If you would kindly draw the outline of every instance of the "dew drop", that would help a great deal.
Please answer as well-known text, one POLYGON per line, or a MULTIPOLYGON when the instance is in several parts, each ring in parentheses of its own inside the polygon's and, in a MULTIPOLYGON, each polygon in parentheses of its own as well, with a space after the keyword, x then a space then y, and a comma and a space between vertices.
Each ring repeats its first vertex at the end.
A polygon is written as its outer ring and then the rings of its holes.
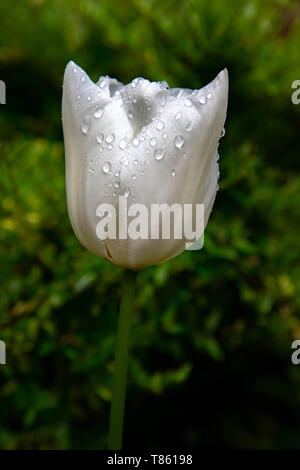
POLYGON ((117 181, 112 185, 117 189, 121 188, 120 187, 120 183, 121 182, 117 181))
POLYGON ((154 151, 154 158, 159 161, 163 159, 165 154, 165 150, 161 148, 159 148, 154 151))
POLYGON ((127 188, 126 188, 123 193, 123 195, 125 198, 129 198, 128 197, 130 194, 130 190, 127 188))
POLYGON ((206 102, 206 100, 205 95, 204 97, 203 95, 199 97, 199 100, 200 104, 205 104, 206 102))
POLYGON ((165 131, 162 136, 165 140, 167 138, 167 134, 165 131))
POLYGON ((112 144, 107 144, 107 148, 108 150, 112 150, 113 147, 112 144))
POLYGON ((86 78, 84 75, 81 77, 81 82, 85 82, 86 78))
POLYGON ((183 147, 184 143, 185 142, 183 137, 181 135, 177 135, 174 140, 174 144, 176 148, 181 149, 183 147))
POLYGON ((136 175, 134 173, 132 176, 133 181, 134 180, 136 179, 136 175))
POLYGON ((150 139, 150 142, 149 142, 152 147, 155 147, 157 144, 157 139, 153 137, 153 138, 150 139))
POLYGON ((86 115, 81 125, 81 129, 82 133, 86 135, 88 132, 90 128, 91 124, 90 118, 87 116, 86 115))
POLYGON ((127 158, 124 162, 124 166, 128 166, 129 162, 127 158))
POLYGON ((224 127, 221 133, 220 138, 224 137, 225 133, 225 129, 224 127))
POLYGON ((138 161, 136 160, 135 159, 133 163, 135 164, 133 165, 138 165, 138 161))
POLYGON ((98 135, 96 139, 99 144, 103 143, 104 137, 104 136, 102 133, 98 135))
POLYGON ((111 170, 111 166, 110 162, 107 161, 103 164, 102 169, 102 170, 104 174, 109 174, 111 170))
POLYGON ((133 144, 136 148, 139 144, 139 140, 136 138, 134 138, 133 140, 133 144))
POLYGON ((160 118, 161 114, 160 112, 156 112, 153 116, 152 120, 155 120, 160 118))
POLYGON ((104 111, 103 108, 99 107, 97 107, 94 113, 94 117, 97 119, 101 118, 103 114, 104 111))
POLYGON ((174 117, 175 120, 179 120, 182 116, 183 115, 179 112, 180 113, 176 113, 174 117))
POLYGON ((164 128, 164 123, 162 121, 158 121, 156 125, 156 129, 160 131, 164 128))
POLYGON ((128 116, 131 120, 134 116, 134 111, 131 109, 130 108, 128 112, 128 116))
POLYGON ((107 81, 104 79, 102 79, 99 85, 100 88, 102 89, 107 85, 107 81))
POLYGON ((212 98, 212 94, 210 91, 207 95, 207 99, 211 99, 212 98))
POLYGON ((125 140, 123 138, 119 143, 119 148, 123 150, 126 148, 127 144, 125 140))
POLYGON ((115 135, 112 133, 111 133, 107 135, 106 140, 105 138, 106 143, 111 144, 115 139, 115 135))
POLYGON ((176 175, 177 174, 175 169, 172 169, 170 173, 172 177, 175 177, 176 175))
POLYGON ((185 126, 186 131, 190 132, 192 130, 193 126, 193 124, 191 120, 186 126, 186 128, 185 126))
POLYGON ((188 97, 184 102, 184 105, 187 107, 191 107, 193 103, 192 102, 188 97))

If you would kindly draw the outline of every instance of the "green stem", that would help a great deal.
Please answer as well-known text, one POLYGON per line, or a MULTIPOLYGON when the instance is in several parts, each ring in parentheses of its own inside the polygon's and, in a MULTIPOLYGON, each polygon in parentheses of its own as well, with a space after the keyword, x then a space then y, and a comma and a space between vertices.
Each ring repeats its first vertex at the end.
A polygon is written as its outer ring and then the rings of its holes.
POLYGON ((116 343, 115 364, 112 393, 112 399, 110 417, 108 440, 108 450, 121 450, 122 446, 122 441, 124 414, 124 410, 126 391, 129 346, 130 330, 135 287, 137 273, 130 270, 125 270, 124 273, 119 319, 116 343))

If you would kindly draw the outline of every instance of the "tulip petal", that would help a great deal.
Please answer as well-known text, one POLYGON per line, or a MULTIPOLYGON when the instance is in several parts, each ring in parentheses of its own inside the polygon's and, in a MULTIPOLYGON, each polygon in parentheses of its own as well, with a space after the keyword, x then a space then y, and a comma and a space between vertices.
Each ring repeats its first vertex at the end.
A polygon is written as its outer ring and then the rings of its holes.
MULTIPOLYGON (((170 205, 175 203, 184 204, 204 204, 206 226, 216 194, 218 178, 217 147, 224 124, 226 115, 228 88, 228 75, 226 70, 218 75, 210 84, 198 91, 189 91, 182 94, 169 93, 166 99, 166 103, 161 104, 161 98, 159 94, 154 95, 156 113, 153 120, 135 137, 139 140, 139 145, 130 150, 130 164, 121 169, 121 177, 122 187, 131 188, 130 202, 134 196, 136 202, 146 204, 150 213, 150 205, 166 203, 170 205)), ((185 249, 185 240, 150 240, 139 240, 124 240, 119 243, 113 240, 108 241, 109 249, 122 265, 136 269, 140 269, 148 265, 155 264, 177 255, 185 249)))

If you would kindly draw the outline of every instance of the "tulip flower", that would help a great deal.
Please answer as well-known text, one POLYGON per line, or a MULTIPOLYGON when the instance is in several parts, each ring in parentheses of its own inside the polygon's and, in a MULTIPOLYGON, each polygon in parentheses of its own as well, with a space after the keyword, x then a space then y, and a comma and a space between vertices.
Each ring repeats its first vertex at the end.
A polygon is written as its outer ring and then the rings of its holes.
POLYGON ((198 90, 179 88, 169 88, 167 82, 153 82, 139 77, 126 85, 107 76, 101 77, 95 84, 80 67, 71 61, 66 67, 64 79, 62 114, 65 146, 67 202, 72 227, 78 239, 88 250, 125 270, 124 286, 117 337, 116 364, 111 415, 109 444, 111 448, 120 448, 125 394, 130 321, 135 283, 135 272, 145 267, 160 263, 180 254, 186 247, 186 236, 165 238, 161 236, 151 237, 153 227, 146 227, 148 235, 132 238, 109 232, 111 236, 99 235, 101 220, 106 208, 112 208, 113 220, 121 224, 122 216, 121 200, 125 199, 128 204, 141 204, 147 209, 156 204, 178 205, 183 208, 185 204, 204 205, 203 230, 206 225, 213 205, 218 187, 218 144, 223 131, 227 108, 228 80, 227 69, 221 71, 215 79, 205 87, 198 90))
POLYGON ((108 238, 104 240, 98 239, 96 230, 99 219, 97 209, 100 204, 106 203, 115 207, 118 219, 119 196, 125 196, 129 203, 142 203, 148 208, 153 204, 204 204, 204 227, 207 222, 216 195, 218 179, 217 149, 226 116, 228 85, 227 70, 223 71, 208 85, 200 90, 194 90, 175 88, 170 90, 165 82, 150 82, 140 77, 125 85, 108 77, 101 77, 97 83, 93 83, 84 71, 71 61, 65 71, 63 101, 63 122, 66 156, 66 178, 68 209, 74 231, 81 243, 93 253, 125 269, 139 270, 151 265, 160 263, 177 255, 185 249, 186 239, 133 239, 108 238))

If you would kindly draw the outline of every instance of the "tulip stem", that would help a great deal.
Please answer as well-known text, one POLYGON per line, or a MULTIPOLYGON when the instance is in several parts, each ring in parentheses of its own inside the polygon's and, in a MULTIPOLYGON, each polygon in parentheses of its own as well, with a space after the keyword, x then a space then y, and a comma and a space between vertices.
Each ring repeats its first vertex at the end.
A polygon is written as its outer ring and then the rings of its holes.
POLYGON ((116 342, 115 361, 115 365, 113 381, 109 429, 108 440, 108 450, 121 450, 122 446, 122 440, 126 389, 128 361, 129 347, 130 331, 135 289, 136 279, 137 273, 131 270, 125 270, 124 273, 122 292, 116 342))

